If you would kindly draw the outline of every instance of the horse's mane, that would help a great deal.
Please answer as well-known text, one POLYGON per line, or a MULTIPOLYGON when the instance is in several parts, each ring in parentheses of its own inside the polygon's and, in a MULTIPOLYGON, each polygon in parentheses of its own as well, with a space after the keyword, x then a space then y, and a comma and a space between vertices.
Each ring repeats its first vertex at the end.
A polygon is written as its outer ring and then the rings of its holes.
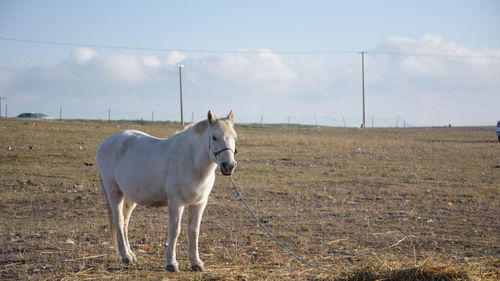
MULTIPOLYGON (((196 123, 190 124, 186 126, 181 130, 176 132, 174 136, 182 135, 189 132, 192 132, 199 135, 203 134, 207 129, 210 125, 209 124, 208 119, 206 119, 196 123)), ((228 126, 232 127, 232 124, 229 124, 225 122, 228 118, 224 118, 220 119, 216 119, 215 123, 224 128, 228 126)))
POLYGON ((194 133, 201 134, 207 129, 209 125, 208 120, 205 119, 196 123, 191 124, 186 126, 180 131, 177 132, 173 135, 178 135, 189 131, 193 131, 194 133))

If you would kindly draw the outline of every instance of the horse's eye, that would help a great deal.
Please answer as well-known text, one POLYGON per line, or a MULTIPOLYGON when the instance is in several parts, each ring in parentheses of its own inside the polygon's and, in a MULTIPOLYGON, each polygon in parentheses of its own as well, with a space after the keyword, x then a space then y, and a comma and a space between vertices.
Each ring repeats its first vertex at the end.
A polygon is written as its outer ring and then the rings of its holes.
POLYGON ((214 136, 212 136, 213 141, 217 141, 217 138, 214 136))

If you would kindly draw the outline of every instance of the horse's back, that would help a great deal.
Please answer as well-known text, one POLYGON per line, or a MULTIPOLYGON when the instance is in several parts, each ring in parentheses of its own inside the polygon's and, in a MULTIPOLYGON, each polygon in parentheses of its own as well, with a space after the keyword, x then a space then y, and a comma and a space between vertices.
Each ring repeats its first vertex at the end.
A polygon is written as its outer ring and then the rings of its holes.
POLYGON ((124 131, 120 131, 103 142, 99 148, 97 155, 97 160, 100 171, 102 172, 102 169, 106 169, 106 166, 111 165, 115 166, 118 165, 118 161, 138 162, 133 159, 141 158, 145 156, 155 155, 159 149, 162 139, 157 138, 140 131, 134 130, 126 130, 124 131))
POLYGON ((97 161, 100 169, 105 162, 107 162, 118 159, 121 154, 125 152, 130 148, 142 137, 150 137, 150 136, 142 132, 134 130, 127 130, 125 131, 121 131, 117 133, 110 137, 101 144, 98 150, 97 157, 97 161))
POLYGON ((116 183, 121 191, 124 192, 127 197, 135 202, 147 205, 159 205, 165 200, 163 192, 164 179, 166 172, 162 159, 158 157, 161 150, 165 148, 161 143, 162 139, 156 138, 142 132, 134 130, 127 130, 119 132, 112 136, 102 143, 98 151, 97 158, 100 174, 104 181, 116 183), (147 186, 148 190, 143 189, 147 186))

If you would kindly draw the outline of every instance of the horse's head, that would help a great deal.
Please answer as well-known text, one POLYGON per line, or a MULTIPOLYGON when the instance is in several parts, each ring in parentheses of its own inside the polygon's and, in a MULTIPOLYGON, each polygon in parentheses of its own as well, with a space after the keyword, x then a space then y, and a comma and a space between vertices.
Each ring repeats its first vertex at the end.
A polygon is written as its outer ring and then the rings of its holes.
POLYGON ((233 126, 234 115, 232 110, 226 118, 216 118, 209 110, 208 115, 209 130, 208 128, 209 144, 209 153, 210 159, 218 165, 222 174, 228 176, 232 174, 237 164, 235 160, 235 155, 237 152, 235 143, 237 136, 233 126))

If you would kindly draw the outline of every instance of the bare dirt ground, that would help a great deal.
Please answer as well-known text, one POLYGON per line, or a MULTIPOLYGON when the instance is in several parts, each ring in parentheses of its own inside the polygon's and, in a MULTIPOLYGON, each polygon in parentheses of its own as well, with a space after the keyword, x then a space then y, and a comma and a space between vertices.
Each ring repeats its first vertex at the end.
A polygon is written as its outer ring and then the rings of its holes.
POLYGON ((150 124, 40 121, 0 119, 0 279, 9 280, 366 280, 500 280, 500 146, 492 128, 392 129, 367 130, 330 128, 293 130, 238 128, 238 166, 235 179, 244 197, 269 229, 286 245, 304 259, 336 272, 332 274, 318 271, 300 263, 275 244, 251 217, 236 196, 227 178, 218 175, 201 227, 200 253, 206 267, 205 273, 191 272, 185 253, 186 245, 183 228, 178 249, 181 273, 166 273, 164 255, 167 239, 167 208, 137 207, 132 216, 129 235, 139 263, 126 265, 121 263, 108 230, 105 203, 100 186, 95 156, 99 144, 116 131, 133 128, 161 137, 171 136, 180 127, 150 124))

